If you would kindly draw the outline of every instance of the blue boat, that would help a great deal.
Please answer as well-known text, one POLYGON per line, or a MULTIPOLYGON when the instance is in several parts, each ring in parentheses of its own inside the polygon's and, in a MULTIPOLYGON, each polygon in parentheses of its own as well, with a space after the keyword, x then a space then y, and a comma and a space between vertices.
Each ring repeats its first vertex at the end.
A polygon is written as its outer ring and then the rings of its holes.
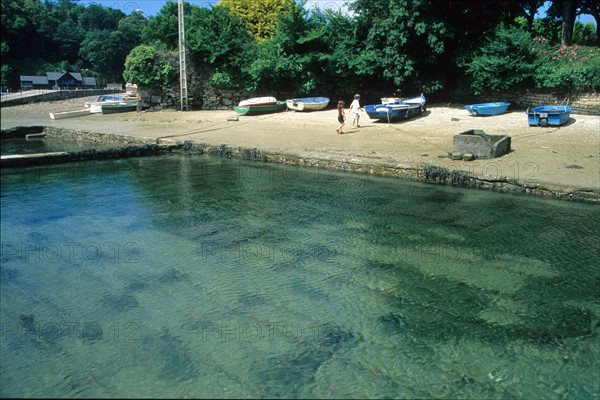
POLYGON ((390 103, 385 103, 374 105, 368 105, 364 106, 364 110, 368 114, 369 118, 388 122, 406 119, 422 114, 422 112, 426 110, 426 101, 425 97, 422 93, 420 96, 413 98, 390 103))
POLYGON ((474 116, 483 116, 498 115, 506 112, 511 102, 491 102, 489 103, 484 103, 468 105, 464 106, 469 113, 474 116))
POLYGON ((528 120, 528 124, 531 126, 559 126, 565 124, 570 118, 570 114, 572 110, 571 106, 539 106, 527 110, 528 120))

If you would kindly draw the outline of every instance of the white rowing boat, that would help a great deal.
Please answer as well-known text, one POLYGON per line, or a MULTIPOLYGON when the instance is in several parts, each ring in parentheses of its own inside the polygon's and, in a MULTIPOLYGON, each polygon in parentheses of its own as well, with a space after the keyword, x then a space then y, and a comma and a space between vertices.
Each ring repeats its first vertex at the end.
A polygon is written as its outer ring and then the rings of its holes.
POLYGON ((50 118, 55 120, 57 119, 61 119, 77 117, 81 116, 90 115, 90 109, 85 109, 83 110, 70 111, 62 112, 56 112, 58 113, 49 112, 49 114, 50 118))

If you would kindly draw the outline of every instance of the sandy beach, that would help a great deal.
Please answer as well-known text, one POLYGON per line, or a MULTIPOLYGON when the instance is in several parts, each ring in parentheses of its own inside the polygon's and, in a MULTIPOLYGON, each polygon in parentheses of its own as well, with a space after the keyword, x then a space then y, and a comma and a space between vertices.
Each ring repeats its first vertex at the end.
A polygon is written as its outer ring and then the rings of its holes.
POLYGON ((503 115, 487 117, 473 117, 459 104, 431 104, 421 117, 389 124, 370 120, 366 113, 361 113, 360 128, 352 129, 349 117, 342 136, 335 132, 337 111, 333 109, 309 113, 288 111, 256 116, 239 116, 233 111, 190 111, 184 112, 171 110, 107 115, 93 114, 88 116, 58 120, 50 119, 48 113, 82 109, 84 102, 94 99, 82 98, 1 108, 1 129, 5 130, 13 127, 37 125, 59 127, 84 131, 132 136, 162 143, 190 141, 197 143, 243 147, 319 160, 339 161, 364 165, 413 167, 436 166, 468 172, 472 176, 492 182, 498 179, 512 180, 528 187, 540 187, 554 192, 567 193, 583 191, 593 198, 600 199, 600 117, 572 114, 570 122, 560 127, 529 127, 525 110, 511 110, 503 115), (453 150, 453 136, 472 129, 479 129, 490 135, 507 135, 511 137, 511 152, 499 158, 473 161, 451 160, 447 154, 453 150))

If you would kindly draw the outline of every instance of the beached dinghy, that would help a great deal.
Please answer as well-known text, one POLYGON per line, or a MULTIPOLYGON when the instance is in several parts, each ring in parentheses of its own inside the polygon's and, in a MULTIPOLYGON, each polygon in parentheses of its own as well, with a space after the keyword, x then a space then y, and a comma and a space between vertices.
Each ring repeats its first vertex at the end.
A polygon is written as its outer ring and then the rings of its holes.
POLYGON ((528 120, 528 124, 531 126, 559 126, 565 124, 570 118, 570 114, 572 110, 571 106, 539 106, 527 110, 528 120))
POLYGON ((277 112, 284 110, 286 107, 286 101, 278 101, 273 104, 260 105, 248 106, 235 106, 234 111, 241 115, 250 115, 263 114, 277 112))
POLYGON ((391 103, 384 103, 376 105, 366 105, 364 108, 369 118, 387 122, 395 121, 410 118, 422 114, 426 109, 426 101, 425 97, 422 93, 421 96, 391 103))
POLYGON ((120 103, 111 103, 105 104, 101 106, 101 110, 102 114, 111 114, 129 112, 137 111, 138 106, 138 102, 122 102, 120 103))
POLYGON ((473 104, 464 106, 469 113, 474 116, 487 116, 498 115, 506 112, 511 102, 491 102, 487 103, 473 104))
POLYGON ((96 100, 92 102, 85 102, 85 108, 89 109, 89 112, 94 113, 102 113, 102 105, 107 104, 116 104, 124 101, 123 97, 119 95, 101 95, 96 98, 96 100))
POLYGON ((89 109, 86 109, 82 110, 71 111, 61 112, 56 112, 58 113, 49 112, 49 117, 52 119, 61 119, 77 117, 88 115, 90 115, 90 111, 89 109))
POLYGON ((382 97, 381 100, 381 104, 397 103, 402 101, 402 98, 396 97, 382 97))
POLYGON ((308 97, 304 98, 298 98, 290 99, 286 100, 287 106, 288 109, 296 111, 317 111, 325 109, 330 103, 330 99, 326 97, 308 97))
POLYGON ((277 104, 277 99, 274 97, 270 96, 266 96, 264 97, 260 97, 252 98, 245 100, 239 102, 238 107, 247 107, 247 106, 251 107, 258 106, 273 105, 277 104))

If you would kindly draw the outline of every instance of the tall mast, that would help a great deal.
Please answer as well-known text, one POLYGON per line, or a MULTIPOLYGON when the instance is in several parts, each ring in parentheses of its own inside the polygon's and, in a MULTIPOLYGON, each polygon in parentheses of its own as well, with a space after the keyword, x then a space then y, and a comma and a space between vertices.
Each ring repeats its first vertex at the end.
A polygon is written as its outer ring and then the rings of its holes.
POLYGON ((187 111, 188 109, 187 77, 186 68, 185 45, 184 11, 183 6, 183 0, 178 0, 178 20, 179 42, 179 53, 180 75, 180 95, 181 111, 187 111))

